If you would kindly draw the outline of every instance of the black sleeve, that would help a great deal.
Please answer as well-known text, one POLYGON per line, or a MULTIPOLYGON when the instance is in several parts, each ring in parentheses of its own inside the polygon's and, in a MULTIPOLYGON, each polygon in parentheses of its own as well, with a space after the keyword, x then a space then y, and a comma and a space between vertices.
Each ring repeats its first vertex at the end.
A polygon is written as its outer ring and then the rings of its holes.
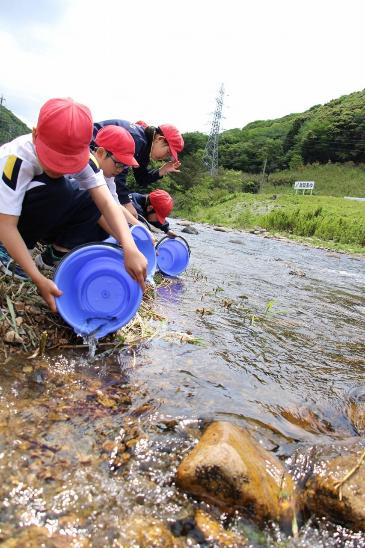
POLYGON ((160 229, 165 233, 167 233, 169 230, 169 224, 170 223, 166 222, 160 226, 160 229))
POLYGON ((129 194, 130 192, 127 186, 126 180, 128 172, 128 168, 126 168, 119 174, 115 177, 115 181, 117 193, 119 200, 120 204, 124 205, 130 202, 129 194))
POLYGON ((146 190, 149 185, 162 178, 159 174, 159 169, 147 169, 147 167, 141 166, 137 168, 133 168, 134 177, 139 186, 139 190, 146 190))

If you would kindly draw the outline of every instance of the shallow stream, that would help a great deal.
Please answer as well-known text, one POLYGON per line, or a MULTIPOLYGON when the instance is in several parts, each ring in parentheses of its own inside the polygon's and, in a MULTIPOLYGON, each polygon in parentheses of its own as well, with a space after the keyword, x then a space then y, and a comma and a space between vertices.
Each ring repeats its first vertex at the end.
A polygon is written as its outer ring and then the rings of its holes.
MULTIPOLYGON (((190 269, 168 287, 159 287, 154 305, 168 321, 155 327, 159 335, 137 349, 89 359, 85 351, 71 350, 52 356, 30 374, 26 364, 12 361, 1 368, 0 455, 0 540, 15 539, 12 546, 41 545, 42 535, 53 534, 46 546, 127 546, 128 526, 136 517, 161 519, 175 535, 181 534, 186 546, 208 546, 188 524, 197 503, 176 488, 173 478, 181 458, 194 446, 204 426, 213 420, 226 420, 247 428, 266 448, 285 460, 297 449, 357 435, 345 412, 353 392, 365 392, 365 259, 240 232, 222 232, 198 225, 199 234, 189 236, 192 252, 190 269)), ((365 546, 365 537, 321 520, 304 523, 297 541, 285 537, 273 525, 262 531, 237 514, 229 520, 229 529, 249 536, 251 546, 273 546, 286 539, 286 546, 365 546)), ((227 517, 210 508, 210 512, 227 524, 227 517)))

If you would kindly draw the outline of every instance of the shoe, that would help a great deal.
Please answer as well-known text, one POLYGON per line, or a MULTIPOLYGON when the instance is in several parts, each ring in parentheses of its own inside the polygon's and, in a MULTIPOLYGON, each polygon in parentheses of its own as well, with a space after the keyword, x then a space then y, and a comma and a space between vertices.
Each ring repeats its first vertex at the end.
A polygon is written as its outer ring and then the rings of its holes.
POLYGON ((53 272, 60 261, 66 253, 60 252, 59 251, 60 255, 56 254, 55 248, 51 245, 48 245, 45 251, 35 257, 34 261, 38 268, 48 270, 53 272))
POLYGON ((4 246, 0 243, 0 269, 7 275, 19 280, 25 281, 26 280, 30 280, 29 276, 25 273, 21 267, 15 262, 9 254, 4 246))

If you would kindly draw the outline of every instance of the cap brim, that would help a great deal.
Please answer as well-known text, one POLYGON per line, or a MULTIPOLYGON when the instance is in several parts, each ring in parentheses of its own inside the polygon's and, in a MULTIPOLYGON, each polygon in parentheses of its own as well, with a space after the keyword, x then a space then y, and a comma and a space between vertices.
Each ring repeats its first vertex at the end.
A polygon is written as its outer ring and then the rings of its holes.
POLYGON ((132 154, 122 154, 116 153, 114 152, 113 154, 117 160, 130 167, 139 167, 138 163, 132 154))
POLYGON ((83 170, 88 163, 90 154, 89 147, 85 147, 85 151, 76 155, 67 154, 63 154, 53 150, 37 137, 36 136, 35 144, 36 152, 41 164, 45 168, 60 174, 70 174, 77 173, 83 170))

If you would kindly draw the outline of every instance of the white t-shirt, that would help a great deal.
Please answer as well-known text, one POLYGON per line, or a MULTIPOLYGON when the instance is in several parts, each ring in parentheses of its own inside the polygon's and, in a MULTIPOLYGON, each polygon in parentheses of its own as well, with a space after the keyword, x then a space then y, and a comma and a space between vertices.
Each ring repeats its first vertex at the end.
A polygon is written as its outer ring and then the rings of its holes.
MULTIPOLYGON (((9 215, 20 216, 24 197, 26 192, 31 189, 46 184, 40 181, 36 178, 44 172, 40 165, 36 154, 35 147, 32 141, 32 135, 28 134, 17 138, 10 142, 5 144, 0 147, 0 213, 9 215)), ((87 190, 107 184, 103 174, 100 170, 94 171, 89 164, 80 172, 71 176, 77 181, 80 189, 87 190)))
MULTIPOLYGON (((108 177, 108 178, 104 176, 107 185, 115 201, 119 204, 119 199, 117 193, 115 179, 114 177, 108 177)), ((90 153, 90 159, 89 164, 94 171, 95 172, 99 172, 100 170, 99 164, 97 159, 93 153, 90 153)))
POLYGON ((108 177, 110 178, 105 177, 105 180, 108 187, 114 199, 118 204, 120 203, 119 200, 116 188, 115 178, 113 177, 108 177))

